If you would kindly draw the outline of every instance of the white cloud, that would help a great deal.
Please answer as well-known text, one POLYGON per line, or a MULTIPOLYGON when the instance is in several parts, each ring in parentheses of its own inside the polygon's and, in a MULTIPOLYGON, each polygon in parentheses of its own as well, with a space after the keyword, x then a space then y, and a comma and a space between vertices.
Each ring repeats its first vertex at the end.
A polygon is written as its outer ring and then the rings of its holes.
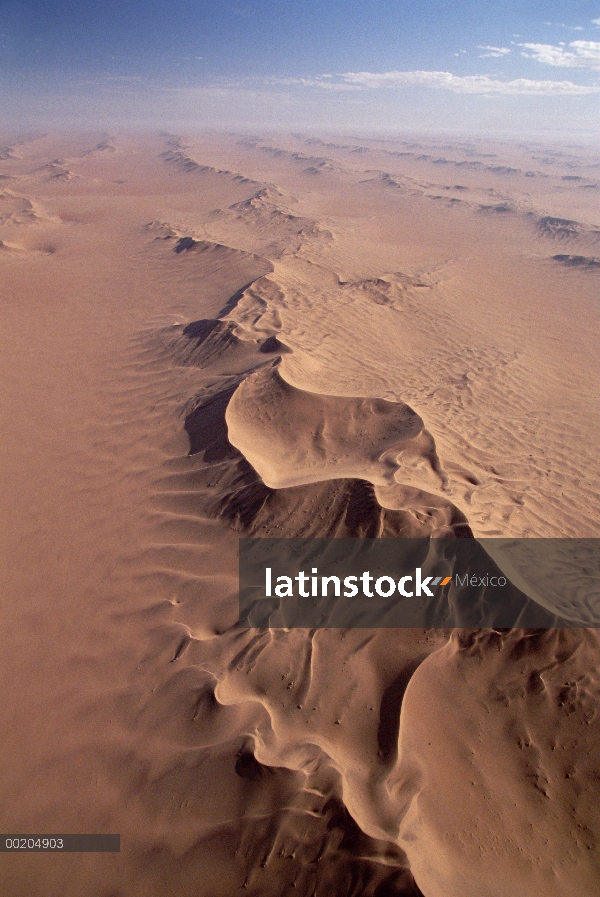
POLYGON ((542 23, 546 26, 564 28, 568 30, 576 31, 580 31, 584 30, 582 26, 570 26, 564 23, 555 23, 547 21, 542 23))
POLYGON ((246 79, 248 84, 270 84, 285 87, 316 87, 334 91, 355 91, 361 89, 364 85, 356 84, 345 81, 334 80, 334 76, 330 74, 321 74, 313 78, 295 77, 260 77, 246 79))
POLYGON ((483 45, 478 45, 478 49, 486 50, 487 52, 483 54, 480 54, 480 58, 501 58, 511 53, 511 51, 509 48, 483 45))
POLYGON ((600 27, 600 18, 595 19, 591 20, 593 24, 599 27, 600 27))
POLYGON ((522 43, 518 45, 523 48, 522 56, 546 64, 559 67, 582 67, 596 69, 600 69, 600 42, 578 40, 569 43, 568 48, 563 44, 556 45, 533 43, 522 43))
POLYGON ((381 73, 363 72, 347 72, 340 76, 346 84, 357 87, 372 88, 422 86, 445 89, 464 94, 546 95, 586 95, 600 93, 600 86, 587 86, 577 85, 570 81, 559 81, 520 79, 505 81, 493 79, 486 75, 457 76, 448 72, 434 71, 390 71, 381 73))

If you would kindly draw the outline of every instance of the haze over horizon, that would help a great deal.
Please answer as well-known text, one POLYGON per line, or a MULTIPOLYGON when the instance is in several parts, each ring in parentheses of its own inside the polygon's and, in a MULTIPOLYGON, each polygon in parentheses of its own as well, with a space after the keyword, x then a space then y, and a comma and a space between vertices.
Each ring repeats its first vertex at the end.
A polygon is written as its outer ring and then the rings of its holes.
POLYGON ((3 95, 2 128, 176 127, 226 129, 251 128, 378 132, 419 131, 583 140, 594 139, 600 128, 600 4, 585 1, 571 4, 566 16, 564 3, 515 0, 484 10, 472 0, 457 6, 445 0, 426 0, 421 4, 384 0, 367 4, 353 0, 308 0, 299 9, 277 0, 210 2, 203 0, 176 0, 172 3, 94 2, 1 2, 0 6, 0 80, 3 95))

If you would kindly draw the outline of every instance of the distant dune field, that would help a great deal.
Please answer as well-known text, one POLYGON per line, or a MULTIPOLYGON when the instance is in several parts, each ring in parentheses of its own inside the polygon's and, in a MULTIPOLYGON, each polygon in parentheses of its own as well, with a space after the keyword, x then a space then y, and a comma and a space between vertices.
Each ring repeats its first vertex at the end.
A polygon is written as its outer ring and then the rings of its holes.
MULTIPOLYGON (((239 536, 582 537, 599 536, 600 394, 600 159, 584 148, 469 141, 324 139, 307 136, 82 134, 6 141, 0 151, 1 415, 3 456, 0 825, 2 832, 119 832, 120 854, 0 855, 0 897, 514 897, 600 897, 600 687, 598 630, 244 630, 237 627, 237 543, 239 536)), ((531 586, 531 598, 572 619, 599 624, 600 605, 568 605, 552 571, 531 586)))

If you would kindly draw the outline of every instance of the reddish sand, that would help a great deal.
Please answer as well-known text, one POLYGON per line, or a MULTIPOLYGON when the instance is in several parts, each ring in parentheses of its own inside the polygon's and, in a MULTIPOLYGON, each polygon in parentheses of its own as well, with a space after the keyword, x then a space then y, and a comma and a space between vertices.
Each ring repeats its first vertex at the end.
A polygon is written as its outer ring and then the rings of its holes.
MULTIPOLYGON (((598 637, 595 630, 496 633, 435 630, 241 630, 237 628, 237 540, 240 535, 598 536, 600 498, 595 479, 600 450, 598 341, 600 337, 600 162, 585 149, 373 140, 327 141, 295 137, 65 135, 42 137, 9 147, 0 164, 1 377, 3 450, 2 597, 0 829, 4 832, 119 832, 120 854, 0 855, 1 897, 311 897, 507 897, 595 897, 600 894, 598 637)), ((522 571, 521 587, 546 607, 590 624, 600 623, 600 595, 583 593, 568 604, 552 571, 536 580, 522 571)), ((507 542, 497 560, 516 570, 507 542)))

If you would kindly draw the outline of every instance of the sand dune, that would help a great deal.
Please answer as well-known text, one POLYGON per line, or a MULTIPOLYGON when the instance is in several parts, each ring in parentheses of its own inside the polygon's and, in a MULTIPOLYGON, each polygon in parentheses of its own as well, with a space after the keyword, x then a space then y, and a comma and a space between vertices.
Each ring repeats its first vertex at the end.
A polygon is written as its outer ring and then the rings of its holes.
POLYGON ((203 175, 206 174, 218 175, 227 178, 232 178, 244 184, 255 184, 252 180, 240 175, 225 169, 219 169, 204 165, 199 164, 181 150, 174 149, 166 151, 160 156, 168 163, 187 173, 191 173, 203 175))
POLYGON ((399 763, 395 788, 413 795, 399 835, 424 894, 436 897, 460 893, 495 897, 505 894, 507 880, 516 896, 598 894, 599 870, 597 847, 599 832, 594 806, 597 784, 594 721, 598 715, 597 634, 593 631, 550 631, 525 633, 471 633, 453 637, 449 644, 422 664, 410 682, 402 712, 399 763))
POLYGON ((274 158, 288 160, 293 163, 303 165, 308 164, 308 168, 304 169, 303 173, 313 173, 317 171, 331 171, 335 166, 330 158, 311 155, 303 152, 291 151, 280 146, 262 145, 255 141, 246 139, 240 141, 240 145, 246 148, 254 149, 269 156, 274 158))
POLYGON ((48 179, 59 182, 63 182, 70 181, 78 176, 67 167, 67 160, 63 159, 56 159, 39 168, 39 173, 48 179))
POLYGON ((103 139, 90 149, 86 149, 80 154, 82 157, 95 156, 102 153, 111 153, 118 152, 117 147, 108 139, 103 139))
POLYGON ((262 370, 246 378, 236 391, 228 407, 226 419, 230 441, 239 448, 267 485, 279 488, 326 479, 331 472, 346 477, 369 474, 375 480, 384 483, 392 480, 397 469, 395 461, 400 454, 416 456, 433 470, 436 462, 432 439, 424 432, 422 420, 406 405, 374 399, 334 397, 312 394, 292 387, 281 377, 276 368, 262 370))
MULTIPOLYGON (((4 574, 0 802, 3 831, 120 831, 120 855, 4 856, 0 894, 34 897, 209 897, 301 895, 431 897, 598 896, 598 642, 593 630, 241 630, 237 625, 238 536, 299 536, 590 537, 598 533, 598 396, 597 157, 586 149, 414 139, 346 140, 300 135, 112 135, 98 133, 2 141, 0 223, 3 294, 2 360, 5 487, 1 514, 4 574)), ((569 606, 551 564, 535 587, 571 619, 597 620, 597 595, 569 606)), ((511 554, 515 575, 528 576, 511 554)))
MULTIPOLYGON (((411 472, 420 465, 426 468, 419 479, 426 480, 428 470, 434 483, 436 460, 432 437, 423 430, 422 422, 408 407, 379 400, 336 398, 305 393, 288 385, 277 371, 281 356, 291 351, 274 336, 240 340, 235 331, 244 332, 230 321, 209 318, 165 331, 163 345, 179 364, 196 366, 210 371, 211 381, 184 420, 192 455, 201 455, 207 468, 195 469, 190 488, 203 495, 202 506, 207 514, 220 518, 247 535, 346 536, 423 535, 433 531, 438 535, 469 532, 465 517, 447 502, 437 500, 437 515, 429 510, 420 519, 407 510, 380 505, 373 483, 393 483, 399 456, 409 460, 411 472), (304 442, 298 440, 298 425, 305 433, 304 442), (327 514, 314 510, 327 507, 327 514)), ((190 491, 184 477, 183 492, 190 491)))
MULTIPOLYGON (((316 221, 307 217, 296 216, 287 210, 284 195, 268 186, 257 191, 250 199, 234 204, 226 210, 217 210, 211 215, 208 225, 212 233, 217 233, 222 226, 229 239, 234 238, 236 245, 249 246, 271 258, 276 258, 299 251, 305 241, 322 243, 331 239, 331 234, 324 228, 318 226, 316 221)), ((295 202, 293 197, 287 201, 295 202)))
POLYGON ((38 219, 38 215, 35 210, 33 203, 29 201, 26 197, 19 196, 9 191, 5 191, 0 196, 0 225, 21 224, 27 224, 38 219))

